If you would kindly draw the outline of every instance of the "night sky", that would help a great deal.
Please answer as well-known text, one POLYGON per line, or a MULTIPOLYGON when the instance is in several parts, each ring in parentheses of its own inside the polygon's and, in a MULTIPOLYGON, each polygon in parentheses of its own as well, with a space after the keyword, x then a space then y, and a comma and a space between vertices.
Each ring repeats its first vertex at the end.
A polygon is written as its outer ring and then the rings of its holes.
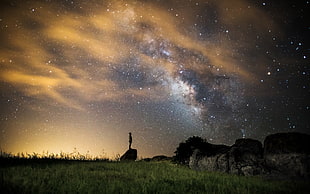
POLYGON ((15 153, 22 152, 71 152, 76 148, 79 152, 99 155, 103 153, 112 158, 117 154, 123 154, 128 148, 128 133, 132 131, 133 139, 132 147, 138 149, 139 158, 163 154, 171 156, 180 142, 194 135, 206 138, 210 143, 233 144, 236 139, 244 137, 257 139, 262 141, 266 135, 279 132, 297 132, 310 133, 310 119, 306 116, 310 111, 310 40, 310 18, 305 17, 309 12, 310 0, 287 1, 272 0, 159 0, 123 1, 87 0, 83 1, 47 0, 34 1, 22 0, 0 0, 0 147, 2 151, 15 153))

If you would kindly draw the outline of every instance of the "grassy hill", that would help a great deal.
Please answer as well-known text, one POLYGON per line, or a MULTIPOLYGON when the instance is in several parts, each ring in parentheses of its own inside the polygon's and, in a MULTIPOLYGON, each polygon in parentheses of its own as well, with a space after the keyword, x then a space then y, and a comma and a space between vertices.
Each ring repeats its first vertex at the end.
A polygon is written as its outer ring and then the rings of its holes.
POLYGON ((97 161, 77 161, 55 160, 44 160, 29 160, 21 162, 15 161, 9 161, 1 162, 0 171, 0 192, 3 193, 179 193, 177 194, 186 193, 252 193, 308 193, 310 186, 306 182, 300 181, 277 181, 265 180, 259 177, 244 177, 232 175, 210 172, 199 172, 191 170, 184 166, 177 165, 167 161, 163 162, 147 162, 143 161, 137 162, 119 162, 97 161))

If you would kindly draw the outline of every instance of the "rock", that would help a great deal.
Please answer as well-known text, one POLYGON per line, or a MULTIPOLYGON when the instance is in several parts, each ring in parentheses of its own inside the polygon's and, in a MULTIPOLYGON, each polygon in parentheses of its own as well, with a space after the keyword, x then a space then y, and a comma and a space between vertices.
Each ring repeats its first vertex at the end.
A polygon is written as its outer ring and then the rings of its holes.
POLYGON ((251 139, 240 139, 236 140, 235 144, 230 147, 226 147, 210 144, 209 143, 207 149, 195 149, 190 158, 189 165, 190 169, 199 170, 216 171, 248 176, 257 175, 261 175, 269 177, 286 178, 301 178, 310 179, 310 135, 298 133, 280 133, 267 136, 264 142, 264 150, 260 141, 251 139))
POLYGON ((264 145, 264 155, 273 154, 297 153, 302 154, 310 154, 310 135, 294 132, 290 132, 292 133, 279 133, 270 135, 265 138, 264 145))
MULTIPOLYGON (((195 150, 192 155, 190 159, 189 167, 193 169, 198 170, 216 171, 225 172, 233 174, 244 175, 254 175, 261 174, 262 170, 262 164, 263 160, 262 158, 263 150, 262 145, 259 141, 251 139, 238 139, 233 146, 229 147, 222 147, 215 152, 211 155, 204 155, 204 153, 199 150, 195 150)), ((219 146, 213 145, 214 148, 220 148, 219 146)))
POLYGON ((191 169, 198 170, 204 170, 199 168, 201 167, 199 166, 198 165, 198 161, 200 161, 204 156, 205 158, 205 154, 202 154, 200 150, 201 149, 196 149, 192 152, 194 153, 190 156, 189 162, 189 166, 191 169))
POLYGON ((210 144, 200 137, 194 136, 189 138, 184 142, 181 142, 177 148, 175 152, 176 154, 174 158, 174 160, 178 163, 188 165, 189 163, 190 158, 193 153, 193 151, 196 149, 200 149, 198 150, 203 151, 208 150, 208 149, 210 146, 210 144))
POLYGON ((271 174, 277 174, 278 176, 282 176, 294 178, 296 177, 305 178, 310 178, 310 159, 309 155, 305 154, 287 153, 289 154, 284 153, 286 154, 269 154, 264 157, 265 161, 265 164, 271 174))
POLYGON ((208 149, 210 150, 206 153, 209 153, 206 155, 210 156, 214 156, 219 154, 223 154, 230 150, 230 146, 222 145, 211 144, 211 149, 208 149))
POLYGON ((226 173, 230 171, 229 166, 229 160, 228 156, 229 157, 227 153, 223 154, 219 154, 216 159, 217 159, 217 165, 218 171, 222 172, 226 172, 226 173))
POLYGON ((135 149, 129 149, 121 156, 120 161, 127 161, 125 160, 129 161, 127 160, 131 161, 135 161, 137 158, 137 150, 135 149))
POLYGON ((264 142, 264 156, 265 164, 267 168, 271 174, 278 174, 278 176, 310 178, 310 135, 303 134, 299 133, 280 133, 267 136, 264 142))
POLYGON ((163 155, 159 155, 155 156, 151 158, 146 158, 142 159, 142 161, 149 162, 153 162, 168 161, 172 161, 173 159, 174 158, 163 155))
POLYGON ((228 172, 228 167, 227 150, 226 153, 221 150, 218 153, 214 152, 213 151, 211 155, 210 152, 207 156, 205 152, 198 149, 195 149, 191 157, 190 156, 189 167, 192 169, 197 170, 215 171, 228 172))
POLYGON ((151 158, 143 158, 142 161, 149 162, 151 161, 151 158))
POLYGON ((229 166, 228 161, 227 154, 220 154, 213 156, 209 157, 205 157, 198 161, 197 163, 200 170, 214 171, 225 172, 229 172, 229 166))
POLYGON ((260 141, 252 139, 247 138, 245 139, 237 139, 232 147, 233 148, 237 148, 238 151, 242 153, 249 153, 257 155, 260 157, 262 157, 263 153, 263 149, 262 144, 260 141))
POLYGON ((229 172, 233 174, 244 175, 257 175, 262 173, 263 151, 262 143, 257 140, 249 139, 238 139, 228 152, 229 164, 229 172))
POLYGON ((216 145, 208 143, 206 140, 196 136, 194 136, 187 139, 185 143, 180 143, 175 153, 176 153, 174 160, 179 163, 182 164, 189 165, 190 158, 195 150, 198 149, 201 155, 208 156, 213 156, 219 153, 225 152, 229 147, 224 145, 216 145))
POLYGON ((166 161, 173 160, 171 159, 173 158, 162 155, 157 155, 159 156, 155 156, 151 158, 151 161, 166 161))
POLYGON ((205 170, 214 171, 220 169, 222 170, 220 171, 226 172, 226 164, 222 163, 218 164, 213 164, 214 161, 223 161, 223 158, 226 158, 226 154, 230 147, 225 145, 218 145, 207 143, 206 146, 198 149, 195 149, 189 160, 189 167, 196 170, 205 170))

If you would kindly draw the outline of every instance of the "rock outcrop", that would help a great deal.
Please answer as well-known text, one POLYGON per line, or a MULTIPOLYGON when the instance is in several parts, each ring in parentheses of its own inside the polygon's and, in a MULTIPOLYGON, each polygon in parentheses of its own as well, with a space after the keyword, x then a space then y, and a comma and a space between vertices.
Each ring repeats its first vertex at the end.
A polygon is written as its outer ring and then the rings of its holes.
POLYGON ((261 162, 263 159, 262 154, 263 156, 263 150, 262 145, 259 141, 251 139, 238 139, 233 146, 226 150, 226 152, 221 152, 208 156, 201 155, 200 150, 195 150, 193 154, 190 159, 190 168, 197 170, 219 171, 233 174, 244 175, 253 175, 260 174, 262 170, 261 162))
POLYGON ((285 175, 291 177, 299 177, 310 178, 310 135, 303 134, 299 133, 282 133, 278 134, 274 134, 266 137, 264 144, 264 158, 265 164, 271 174, 285 175))
POLYGON ((170 157, 168 157, 164 155, 158 155, 153 157, 152 156, 151 161, 170 161, 173 159, 170 157))
POLYGON ((197 150, 194 150, 193 154, 190 158, 189 166, 191 169, 198 170, 214 171, 229 172, 229 166, 226 153, 221 154, 221 153, 215 155, 209 156, 205 156, 201 153, 199 149, 195 149, 197 150))
POLYGON ((168 161, 172 161, 173 159, 174 158, 163 155, 159 155, 155 156, 151 158, 146 158, 142 159, 142 161, 151 162, 155 162, 168 161))
POLYGON ((120 157, 120 161, 135 161, 137 158, 137 150, 135 149, 129 149, 120 157))
POLYGON ((224 145, 219 145, 211 144, 206 141, 200 137, 194 136, 192 137, 191 137, 185 142, 180 143, 175 153, 174 161, 181 164, 189 165, 190 159, 190 158, 194 153, 195 149, 196 151, 195 155, 200 156, 206 156, 210 157, 220 153, 225 153, 231 147, 224 145))
MULTIPOLYGON (((287 177, 295 177, 310 178, 310 136, 305 134, 295 133, 281 133, 267 136, 264 142, 264 150, 262 144, 258 140, 248 139, 240 139, 236 140, 235 144, 226 149, 220 149, 215 153, 205 153, 205 150, 195 149, 190 158, 189 167, 195 170, 217 171, 240 175, 279 175, 287 177)), ((212 145, 212 147, 216 147, 216 145, 212 145)))
POLYGON ((254 175, 261 174, 262 170, 263 153, 263 149, 262 144, 258 140, 248 139, 238 139, 228 152, 229 168, 229 172, 233 174, 244 175, 254 175))

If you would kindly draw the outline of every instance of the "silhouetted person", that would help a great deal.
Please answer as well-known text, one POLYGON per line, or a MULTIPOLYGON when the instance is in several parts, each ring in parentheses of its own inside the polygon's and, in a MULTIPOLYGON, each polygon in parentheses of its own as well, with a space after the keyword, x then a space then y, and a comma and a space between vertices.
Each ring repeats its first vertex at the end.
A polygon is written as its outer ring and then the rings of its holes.
POLYGON ((132 136, 130 132, 129 134, 129 149, 131 149, 132 140, 132 136))

